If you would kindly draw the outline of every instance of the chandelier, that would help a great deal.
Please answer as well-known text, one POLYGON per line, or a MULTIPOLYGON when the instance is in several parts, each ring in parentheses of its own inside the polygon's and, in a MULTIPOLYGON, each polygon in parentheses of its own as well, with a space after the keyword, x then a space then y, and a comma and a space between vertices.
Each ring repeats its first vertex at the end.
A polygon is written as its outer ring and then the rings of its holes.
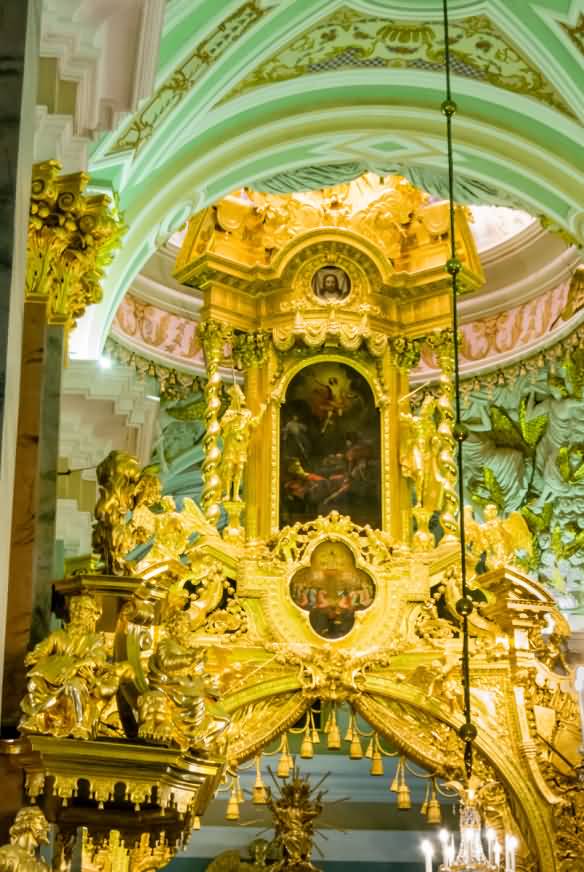
MULTIPOLYGON (((454 836, 444 829, 439 832, 439 854, 441 858, 437 872, 516 872, 516 850, 519 842, 514 835, 505 835, 501 843, 495 830, 488 828, 483 835, 480 799, 480 782, 473 775, 473 744, 478 732, 472 721, 470 693, 470 662, 468 618, 475 606, 467 582, 464 510, 463 444, 468 432, 461 419, 457 296, 458 292, 458 276, 462 265, 457 256, 455 230, 454 178, 452 120, 458 108, 452 97, 448 8, 448 0, 443 0, 443 24, 444 28, 446 93, 440 108, 446 120, 449 199, 450 255, 446 268, 451 278, 452 333, 454 372, 455 424, 453 434, 457 443, 457 453, 461 580, 462 595, 456 606, 462 625, 462 679, 464 720, 458 734, 464 743, 464 757, 466 784, 458 789, 460 803, 459 814, 460 826, 458 851, 456 847, 454 836)), ((434 846, 430 840, 424 840, 420 846, 425 859, 425 872, 433 872, 434 846)))

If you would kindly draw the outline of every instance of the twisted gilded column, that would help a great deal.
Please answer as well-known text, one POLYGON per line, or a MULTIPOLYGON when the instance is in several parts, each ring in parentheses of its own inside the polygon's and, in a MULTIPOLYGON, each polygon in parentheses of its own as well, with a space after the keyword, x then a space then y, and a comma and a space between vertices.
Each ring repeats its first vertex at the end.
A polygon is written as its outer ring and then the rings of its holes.
POLYGON ((440 443, 438 459, 438 469, 441 477, 442 493, 442 502, 440 516, 440 522, 444 532, 443 541, 454 542, 459 540, 459 529, 457 520, 458 504, 457 482, 456 443, 453 433, 455 421, 453 373, 454 369, 452 329, 446 329, 430 335, 427 339, 427 343, 434 352, 441 370, 440 383, 440 392, 437 405, 439 417, 438 432, 440 443))
POLYGON ((221 405, 221 380, 219 368, 224 355, 224 348, 232 334, 227 326, 215 320, 207 320, 199 324, 198 330, 205 356, 208 378, 205 390, 205 399, 206 403, 205 416, 206 429, 203 441, 204 457, 202 465, 202 504, 207 519, 216 526, 220 520, 222 487, 219 469, 221 458, 221 450, 219 446, 220 428, 219 416, 221 405))
POLYGON ((90 178, 84 173, 61 176, 59 162, 49 161, 33 166, 28 234, 21 367, 21 381, 15 458, 17 483, 13 500, 5 653, 6 663, 3 692, 3 726, 8 729, 15 725, 20 715, 19 704, 25 685, 24 657, 29 645, 44 637, 48 629, 53 565, 61 375, 67 335, 88 306, 101 300, 101 277, 120 242, 125 228, 109 197, 84 193, 90 178))

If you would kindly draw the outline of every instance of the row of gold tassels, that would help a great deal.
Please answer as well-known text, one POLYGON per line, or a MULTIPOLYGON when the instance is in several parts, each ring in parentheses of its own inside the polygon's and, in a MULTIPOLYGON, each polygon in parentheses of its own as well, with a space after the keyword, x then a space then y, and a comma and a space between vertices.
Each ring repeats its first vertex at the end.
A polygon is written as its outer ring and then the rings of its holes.
MULTIPOLYGON (((356 760, 366 758, 371 761, 370 775, 379 777, 385 775, 383 757, 397 756, 396 752, 385 751, 382 747, 377 732, 365 737, 370 739, 364 752, 362 743, 363 735, 358 729, 354 715, 352 713, 344 740, 349 743, 349 758, 356 760)), ((390 786, 390 791, 396 794, 396 805, 399 810, 410 810, 412 806, 410 789, 406 780, 406 760, 403 756, 399 759, 396 771, 390 786)), ((438 798, 435 779, 431 778, 428 782, 424 799, 420 811, 431 825, 440 824, 442 818, 441 807, 438 798)), ((314 755, 314 745, 321 742, 320 732, 316 729, 313 712, 309 712, 305 726, 301 729, 302 737, 299 756, 303 759, 311 759, 314 755)), ((279 756, 275 774, 280 778, 288 778, 294 764, 290 749, 287 732, 282 737, 278 751, 279 756)), ((235 821, 240 817, 239 806, 245 800, 238 775, 234 775, 226 812, 226 820, 235 821)), ((333 707, 323 731, 326 737, 328 750, 339 750, 342 745, 341 735, 337 721, 335 709, 333 707)), ((255 760, 256 778, 252 794, 252 802, 256 805, 266 805, 269 792, 261 777, 261 754, 255 760)))

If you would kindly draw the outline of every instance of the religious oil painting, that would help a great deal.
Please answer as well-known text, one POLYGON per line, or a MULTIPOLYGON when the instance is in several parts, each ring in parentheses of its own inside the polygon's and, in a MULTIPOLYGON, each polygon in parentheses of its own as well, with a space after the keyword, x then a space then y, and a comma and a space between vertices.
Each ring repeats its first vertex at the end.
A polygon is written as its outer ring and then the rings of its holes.
POLYGON ((305 367, 291 380, 281 412, 280 449, 280 526, 305 522, 335 510, 350 516, 354 523, 381 528, 380 473, 380 420, 371 389, 364 377, 350 366, 338 362, 323 361, 305 367))
POLYGON ((315 273, 312 280, 312 287, 315 295, 322 303, 336 303, 341 302, 347 298, 350 293, 351 285, 349 277, 344 270, 334 266, 324 266, 315 273))
POLYGON ((290 591, 293 602, 308 614, 310 625, 322 638, 333 639, 344 637, 352 628, 355 620, 355 613, 367 609, 372 603, 375 596, 375 587, 370 575, 356 567, 353 555, 347 546, 340 542, 326 541, 316 547, 312 555, 310 566, 296 572, 290 582, 290 591))

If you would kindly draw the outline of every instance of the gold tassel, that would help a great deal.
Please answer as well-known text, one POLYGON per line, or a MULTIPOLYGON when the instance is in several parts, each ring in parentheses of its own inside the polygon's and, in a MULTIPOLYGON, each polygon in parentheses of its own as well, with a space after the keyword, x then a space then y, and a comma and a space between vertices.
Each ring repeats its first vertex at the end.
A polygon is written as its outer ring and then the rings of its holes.
POLYGON ((243 803, 245 800, 244 794, 242 789, 240 779, 237 775, 236 784, 236 796, 238 803, 243 803))
POLYGON ((439 825, 441 822, 441 807, 437 797, 435 785, 433 782, 432 787, 432 794, 427 806, 427 820, 430 825, 439 825))
POLYGON ((375 734, 367 750, 367 756, 370 756, 371 762, 370 775, 375 776, 384 776, 384 769, 382 755, 380 751, 378 736, 375 734))
POLYGON ((405 765, 403 757, 400 762, 399 773, 400 771, 399 780, 399 784, 397 792, 397 806, 398 810, 407 810, 411 809, 411 795, 409 787, 405 780, 405 765))
POLYGON ((199 816, 195 816, 193 820, 193 822, 192 829, 197 831, 201 829, 201 823, 200 818, 199 816))
POLYGON ((263 805, 267 803, 267 790, 262 778, 260 765, 261 763, 261 756, 256 756, 256 778, 253 790, 252 800, 253 804, 259 805, 263 805))
POLYGON ((430 785, 428 782, 426 785, 424 800, 420 808, 420 812, 422 815, 426 815, 428 810, 428 806, 430 795, 430 785))
POLYGON ((227 806, 225 817, 226 821, 238 821, 240 817, 239 804, 237 796, 237 788, 235 782, 234 783, 227 806))
POLYGON ((353 735, 350 746, 349 755, 350 759, 356 760, 358 759, 362 759, 363 755, 363 751, 360 737, 356 729, 353 731, 353 735))
POLYGON ((304 734, 303 740, 301 744, 300 751, 300 757, 303 759, 309 759, 313 758, 314 754, 313 743, 310 730, 306 730, 304 734))
POLYGON ((397 808, 400 810, 407 810, 411 809, 411 797, 410 790, 405 780, 399 787, 397 793, 397 808))
POLYGON ((344 737, 344 742, 351 742, 353 739, 355 731, 354 726, 354 717, 355 716, 351 715, 348 725, 347 730, 344 737))
POLYGON ((401 768, 402 764, 400 759, 397 768, 390 786, 390 791, 396 793, 397 793, 399 786, 400 780, 401 768))
POLYGON ((276 771, 276 775, 281 778, 286 778, 289 776, 292 763, 289 750, 287 734, 284 734, 282 745, 282 749, 278 764, 276 771))
POLYGON ((319 732, 316 728, 314 716, 314 712, 310 708, 310 720, 311 740, 313 744, 320 744, 320 736, 319 732))
POLYGON ((327 726, 327 748, 330 750, 338 750, 341 746, 341 740, 340 731, 336 719, 336 711, 333 707, 327 726))

